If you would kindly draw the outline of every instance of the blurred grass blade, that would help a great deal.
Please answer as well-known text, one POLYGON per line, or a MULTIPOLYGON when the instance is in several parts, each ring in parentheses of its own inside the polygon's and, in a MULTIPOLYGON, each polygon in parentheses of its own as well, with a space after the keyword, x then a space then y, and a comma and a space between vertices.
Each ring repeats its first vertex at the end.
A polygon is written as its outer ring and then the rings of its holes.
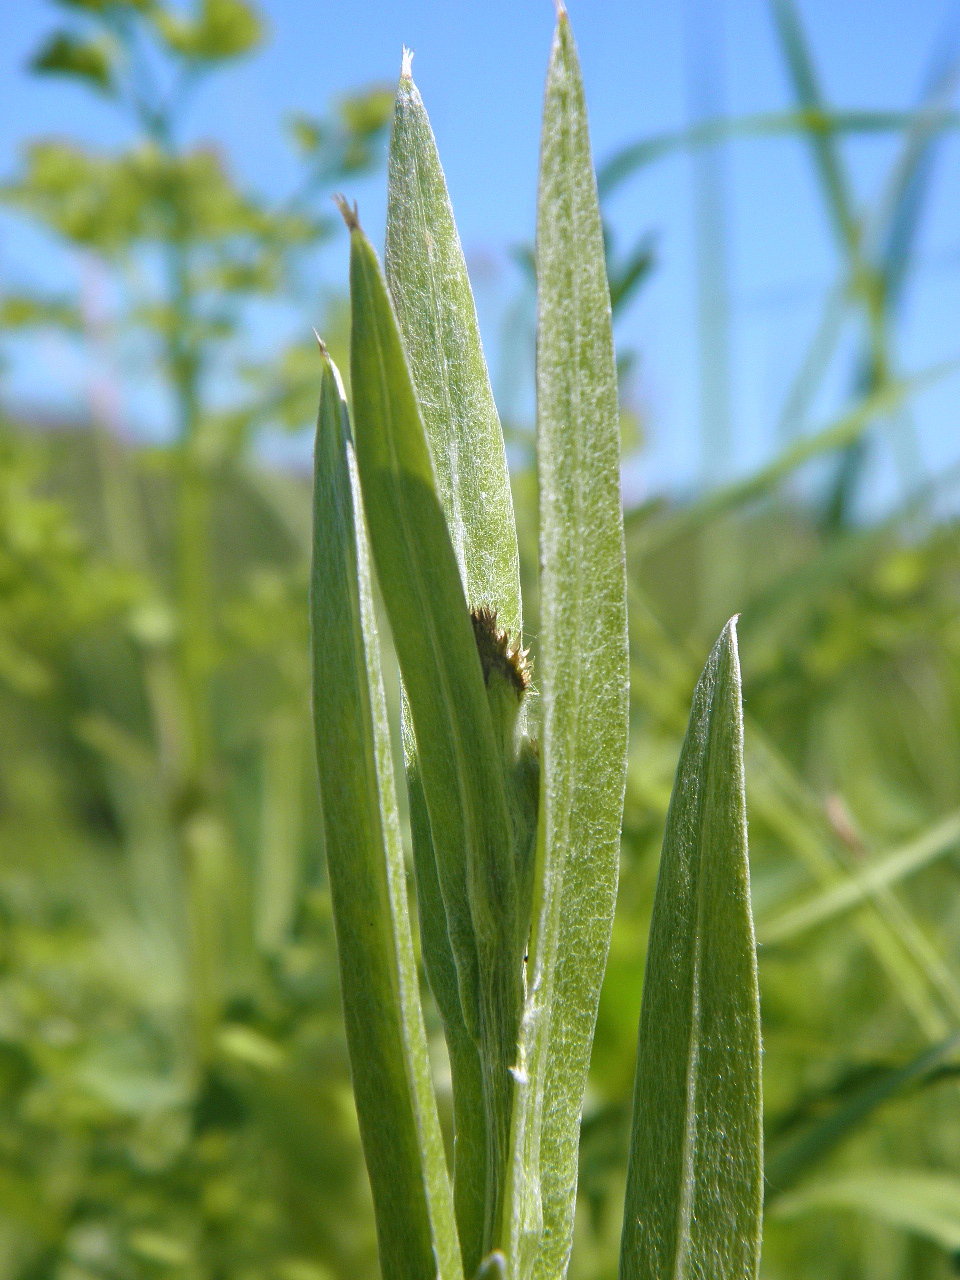
POLYGON ((302 756, 306 739, 301 718, 289 715, 276 716, 267 731, 263 751, 260 836, 254 898, 254 925, 257 944, 267 954, 275 953, 288 939, 298 903, 302 872, 301 853, 303 845, 301 783, 303 775, 302 756))
POLYGON ((820 1162, 845 1138, 859 1129, 884 1103, 936 1074, 938 1068, 955 1053, 960 1045, 960 1035, 954 1035, 919 1055, 905 1065, 886 1071, 878 1078, 871 1079, 826 1116, 808 1127, 801 1133, 777 1144, 773 1152, 768 1151, 765 1167, 765 1206, 766 1210, 810 1168, 820 1162))
POLYGON ((615 902, 626 757, 627 665, 624 552, 619 482, 619 437, 617 391, 603 241, 578 59, 566 14, 560 10, 545 89, 537 231, 538 321, 537 374, 537 430, 540 501, 541 612, 539 681, 542 701, 541 782, 532 928, 511 1166, 514 1206, 510 1254, 513 1276, 563 1276, 571 1244, 582 1100, 615 902))
POLYGON ((706 1276, 714 1280, 743 1280, 756 1274, 759 1261, 762 1185, 759 994, 750 904, 743 769, 741 692, 734 619, 722 632, 697 686, 666 823, 645 971, 620 1270, 621 1280, 672 1280, 706 1276))
MULTIPOLYGON (((873 393, 858 401, 852 409, 816 432, 804 436, 785 449, 770 463, 744 479, 733 482, 650 527, 644 534, 643 553, 646 554, 744 504, 767 496, 776 486, 809 461, 848 446, 860 439, 878 416, 892 412, 911 396, 960 370, 960 360, 951 360, 932 366, 906 378, 887 381, 873 393)), ((627 512, 627 529, 644 509, 638 508, 637 513, 627 512)))
POLYGON ((956 116, 949 101, 955 92, 960 74, 960 28, 954 11, 949 17, 947 29, 937 32, 930 66, 926 76, 919 108, 915 111, 899 158, 893 169, 887 190, 879 202, 875 227, 871 227, 870 243, 883 280, 885 304, 893 310, 900 301, 915 243, 923 208, 930 185, 937 148, 956 116))
MULTIPOLYGON (((926 940, 918 924, 890 891, 878 891, 852 922, 925 1035, 934 1043, 941 1042, 954 1024, 960 1005, 956 980, 926 940), (940 1005, 952 1011, 948 1018, 940 1005)), ((752 809, 827 889, 841 881, 850 868, 852 854, 826 827, 822 801, 754 721, 748 723, 748 767, 755 784, 752 789, 752 809)))
POLYGON ((437 484, 469 604, 495 607, 502 625, 517 632, 522 624, 517 537, 503 438, 482 349, 473 296, 441 165, 427 114, 411 75, 407 54, 397 93, 390 148, 385 272, 432 454, 437 484))
POLYGON ((354 216, 343 206, 351 231, 351 365, 359 475, 377 575, 391 626, 409 706, 465 1023, 481 1048, 488 1143, 487 1246, 493 1241, 507 1147, 523 959, 517 943, 517 884, 504 779, 475 638, 452 545, 437 490, 428 443, 391 303, 374 253, 354 216))
MULTIPOLYGON (((788 111, 755 113, 740 117, 705 120, 687 128, 655 135, 627 145, 608 158, 598 169, 598 187, 601 198, 605 199, 633 174, 662 158, 681 152, 714 145, 725 140, 789 136, 799 133, 832 135, 894 133, 914 128, 921 111, 837 110, 820 106, 788 111)), ((955 130, 960 124, 960 114, 944 110, 937 115, 938 126, 944 130, 955 130)))
POLYGON ((955 812, 913 841, 876 859, 857 876, 849 878, 799 905, 781 913, 759 929, 760 941, 765 944, 782 943, 859 905, 875 895, 878 890, 892 886, 955 848, 960 842, 960 812, 955 812))
POLYGON ((773 1211, 777 1218, 793 1218, 812 1212, 821 1213, 825 1210, 854 1210, 870 1214, 887 1224, 927 1237, 952 1253, 960 1249, 960 1178, 919 1170, 885 1170, 869 1173, 845 1174, 807 1187, 779 1201, 773 1211))
POLYGON ((364 530, 345 402, 333 364, 325 357, 316 443, 313 569, 311 583, 314 718, 325 841, 353 1084, 363 1145, 373 1193, 380 1254, 385 1276, 462 1276, 451 1194, 428 1059, 407 910, 406 886, 364 530))
MULTIPOLYGON (((856 253, 860 236, 860 230, 847 180, 830 129, 819 128, 808 130, 808 136, 833 221, 842 246, 848 253, 856 253)), ((824 106, 811 56, 799 17, 793 0, 772 0, 773 14, 798 103, 803 110, 824 112, 824 106)))

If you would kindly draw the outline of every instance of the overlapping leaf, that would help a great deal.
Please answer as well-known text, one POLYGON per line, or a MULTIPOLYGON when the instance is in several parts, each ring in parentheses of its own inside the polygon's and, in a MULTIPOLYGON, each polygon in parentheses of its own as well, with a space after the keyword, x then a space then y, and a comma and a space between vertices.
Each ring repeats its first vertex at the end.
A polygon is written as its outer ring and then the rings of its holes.
POLYGON ((462 1276, 451 1196, 428 1059, 406 903, 406 886, 363 522, 345 404, 332 364, 325 358, 316 448, 314 545, 311 590, 314 717, 326 850, 354 1092, 373 1194, 384 1277, 462 1276))

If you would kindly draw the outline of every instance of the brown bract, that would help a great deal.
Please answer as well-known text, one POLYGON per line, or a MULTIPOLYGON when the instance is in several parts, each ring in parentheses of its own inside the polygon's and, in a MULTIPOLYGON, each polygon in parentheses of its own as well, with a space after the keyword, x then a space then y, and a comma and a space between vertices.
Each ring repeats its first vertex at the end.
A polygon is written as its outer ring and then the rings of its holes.
POLYGON ((470 608, 470 615, 482 668, 485 684, 489 685, 491 671, 497 671, 514 686, 519 701, 530 687, 531 675, 528 659, 529 651, 522 647, 520 635, 512 636, 510 632, 499 627, 496 610, 486 605, 470 608))

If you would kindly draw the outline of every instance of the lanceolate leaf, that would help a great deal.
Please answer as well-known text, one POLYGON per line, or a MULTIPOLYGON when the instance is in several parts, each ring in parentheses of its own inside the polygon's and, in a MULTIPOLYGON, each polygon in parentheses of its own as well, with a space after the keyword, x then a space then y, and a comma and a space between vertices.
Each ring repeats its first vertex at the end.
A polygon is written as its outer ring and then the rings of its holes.
POLYGON ((621 1280, 747 1280, 756 1274, 759 1261, 762 1184, 759 997, 749 891, 743 770, 741 693, 734 620, 719 638, 697 686, 667 818, 645 971, 620 1270, 621 1280))
POLYGON ((311 586, 314 719, 325 840, 355 1100, 373 1196, 383 1277, 459 1280, 462 1273, 451 1194, 430 1072, 406 902, 406 886, 364 530, 345 402, 333 364, 325 357, 316 445, 313 567, 311 586))
POLYGON ((627 659, 624 550, 619 481, 619 433, 616 377, 603 241, 579 66, 567 16, 560 11, 545 92, 537 230, 538 321, 537 416, 540 504, 541 614, 538 677, 542 706, 540 801, 527 993, 522 1026, 511 1169, 514 1210, 510 1248, 512 1275, 553 1280, 565 1273, 572 1235, 580 1113, 616 894, 627 735, 627 659))
POLYGON ((522 623, 516 527, 502 434, 481 345, 473 297, 443 173, 427 114, 410 73, 410 54, 406 55, 398 89, 390 147, 385 271, 433 457, 438 487, 469 604, 495 607, 502 626, 518 632, 522 623))
MULTIPOLYGON (((429 448, 392 306, 372 248, 349 211, 345 211, 351 226, 351 365, 359 473, 378 578, 390 621, 419 752, 418 757, 465 1023, 481 1047, 488 1135, 489 1188, 499 1194, 507 1144, 522 965, 517 939, 517 884, 504 779, 477 647, 457 564, 437 490, 429 448)), ((487 1204, 487 1244, 492 1241, 500 1207, 492 1201, 487 1204)))
MULTIPOLYGON (((517 538, 502 434, 483 355, 473 298, 442 169, 426 111, 410 75, 410 55, 406 53, 396 99, 390 148, 385 272, 430 447, 439 494, 469 606, 495 608, 500 625, 518 634, 522 625, 517 538)), ((457 1217, 467 1274, 479 1266, 484 1233, 486 1164, 482 1097, 478 1096, 479 1056, 467 1030, 451 976, 455 977, 412 729, 405 727, 404 744, 412 816, 412 834, 425 965, 439 1007, 450 1052, 456 1141, 454 1174, 457 1217)))

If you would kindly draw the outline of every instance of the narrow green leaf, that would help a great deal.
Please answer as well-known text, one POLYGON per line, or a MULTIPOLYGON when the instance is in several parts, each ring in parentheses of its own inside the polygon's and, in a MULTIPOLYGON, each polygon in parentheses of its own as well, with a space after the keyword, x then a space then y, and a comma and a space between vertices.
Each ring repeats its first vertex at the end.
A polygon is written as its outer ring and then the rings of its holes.
POLYGON ((406 885, 363 521, 345 400, 334 365, 325 357, 315 455, 314 541, 311 586, 314 715, 324 834, 355 1099, 373 1196, 383 1277, 460 1280, 462 1272, 452 1200, 429 1065, 407 909, 406 885))
POLYGON ((483 1074, 479 1051, 466 1026, 460 1001, 456 967, 450 942, 427 809, 407 708, 404 707, 403 723, 412 846, 416 879, 422 955, 426 972, 443 1023, 451 1070, 454 1129, 454 1202, 465 1275, 475 1276, 484 1252, 486 1217, 487 1175, 486 1128, 483 1098, 483 1074))
POLYGON ((385 271, 431 450, 438 487, 469 604, 495 607, 502 626, 518 633, 522 624, 517 537, 503 438, 482 349, 473 296, 440 161, 427 114, 410 73, 410 56, 406 54, 396 100, 390 149, 385 271))
POLYGON ((889 1224, 929 1238, 951 1252, 960 1250, 960 1178, 919 1170, 884 1170, 870 1173, 842 1175, 805 1188, 779 1201, 773 1213, 778 1218, 793 1218, 807 1213, 841 1209, 856 1210, 870 1214, 889 1224))
POLYGON ((762 1194, 762 1152, 759 997, 749 891, 743 765, 741 693, 735 622, 731 619, 711 653, 696 690, 667 818, 645 970, 620 1269, 621 1280, 685 1280, 708 1275, 713 1280, 745 1280, 756 1275, 759 1261, 762 1194))
POLYGON ((351 367, 359 471, 374 561, 391 626, 409 706, 465 1023, 481 1049, 488 1144, 486 1246, 495 1243, 507 1145, 523 959, 517 944, 518 897, 511 828, 501 760, 476 643, 456 559, 438 493, 426 435, 392 306, 374 253, 352 214, 344 211, 351 225, 351 367))
MULTIPOLYGON (((458 563, 467 604, 495 609, 501 626, 519 635, 522 623, 517 538, 503 438, 484 359, 472 292, 436 145, 423 103, 410 75, 410 55, 405 53, 394 113, 390 147, 385 272, 430 447, 440 499, 458 563)), ((452 957, 443 914, 431 835, 423 797, 413 730, 403 733, 411 812, 423 820, 411 823, 425 965, 442 1017, 451 1060, 455 1137, 454 1189, 465 1271, 472 1276, 480 1264, 484 1238, 486 1161, 484 1146, 482 1098, 476 1095, 480 1064, 475 1044, 469 1038, 455 989, 450 989, 452 957)))
POLYGON ((782 943, 859 905, 876 895, 879 890, 891 887, 960 845, 960 812, 955 812, 914 840, 875 859, 858 874, 845 879, 838 884, 777 915, 758 930, 763 944, 782 943))
POLYGON ((626 755, 627 713, 626 589, 619 475, 619 427, 616 376, 603 240, 579 65, 567 14, 559 13, 545 89, 537 231, 538 322, 537 417, 540 502, 541 617, 538 677, 542 709, 540 797, 527 988, 521 1034, 510 1171, 513 1218, 509 1230, 511 1276, 554 1278, 565 1273, 572 1238, 580 1114, 616 895, 626 755))

